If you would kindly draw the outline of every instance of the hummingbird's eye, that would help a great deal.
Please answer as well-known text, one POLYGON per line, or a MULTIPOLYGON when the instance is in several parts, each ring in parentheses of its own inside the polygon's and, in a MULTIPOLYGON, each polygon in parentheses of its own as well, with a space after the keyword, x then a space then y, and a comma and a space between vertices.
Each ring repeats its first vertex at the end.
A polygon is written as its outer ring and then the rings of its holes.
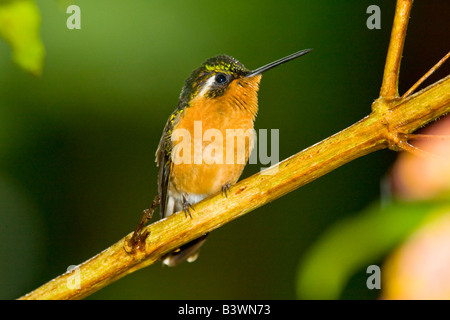
POLYGON ((227 78, 224 74, 220 73, 218 73, 215 77, 215 81, 220 84, 222 84, 226 82, 227 78))

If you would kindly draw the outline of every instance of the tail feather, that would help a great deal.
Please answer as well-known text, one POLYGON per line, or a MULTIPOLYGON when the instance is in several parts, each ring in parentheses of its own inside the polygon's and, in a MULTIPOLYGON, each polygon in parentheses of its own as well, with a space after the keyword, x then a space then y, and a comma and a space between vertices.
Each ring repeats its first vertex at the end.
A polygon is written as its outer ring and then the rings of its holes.
POLYGON ((171 267, 179 264, 185 260, 189 262, 194 262, 198 256, 200 248, 206 240, 207 234, 206 234, 194 240, 193 240, 168 254, 161 259, 163 264, 171 267))

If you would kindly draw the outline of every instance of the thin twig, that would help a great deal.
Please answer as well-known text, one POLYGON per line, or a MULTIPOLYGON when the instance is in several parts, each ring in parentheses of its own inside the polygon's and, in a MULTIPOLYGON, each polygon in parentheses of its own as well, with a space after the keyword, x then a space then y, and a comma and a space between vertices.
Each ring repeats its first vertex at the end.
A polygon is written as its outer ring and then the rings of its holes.
POLYGON ((420 140, 418 139, 427 140, 425 139, 434 140, 448 140, 450 139, 450 135, 441 135, 423 134, 410 134, 406 135, 406 137, 407 140, 420 140))
POLYGON ((387 55, 382 84, 380 92, 380 97, 388 100, 398 98, 398 83, 400 66, 407 29, 410 12, 413 0, 398 0, 397 2, 394 20, 392 29, 390 42, 387 55))
POLYGON ((401 98, 403 99, 410 95, 411 93, 415 91, 417 87, 421 84, 439 68, 450 56, 450 52, 449 52, 437 63, 424 75, 406 92, 403 94, 401 98))

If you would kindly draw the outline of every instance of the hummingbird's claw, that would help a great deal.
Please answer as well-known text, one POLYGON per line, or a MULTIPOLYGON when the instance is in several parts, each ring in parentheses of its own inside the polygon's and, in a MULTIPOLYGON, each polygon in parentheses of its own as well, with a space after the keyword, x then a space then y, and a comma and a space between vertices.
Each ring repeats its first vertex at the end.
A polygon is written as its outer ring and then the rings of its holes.
POLYGON ((223 185, 221 189, 222 195, 225 195, 223 196, 228 197, 228 193, 230 190, 231 184, 229 183, 227 183, 223 185))
POLYGON ((192 220, 192 216, 190 210, 195 210, 193 206, 190 202, 188 202, 186 198, 183 195, 183 202, 182 204, 184 213, 186 218, 189 214, 189 216, 192 220))

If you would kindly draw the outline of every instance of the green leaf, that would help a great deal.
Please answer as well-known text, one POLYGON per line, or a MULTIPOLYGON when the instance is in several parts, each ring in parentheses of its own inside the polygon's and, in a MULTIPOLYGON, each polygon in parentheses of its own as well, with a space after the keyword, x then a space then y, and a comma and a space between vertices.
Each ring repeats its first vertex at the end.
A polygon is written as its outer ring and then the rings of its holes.
POLYGON ((0 36, 12 47, 12 60, 25 70, 35 75, 40 75, 42 71, 44 55, 44 47, 40 38, 40 15, 37 6, 33 0, 0 0, 0 36))
MULTIPOLYGON (((440 203, 422 202, 424 203, 393 203, 382 208, 379 204, 373 205, 358 215, 339 222, 326 231, 310 249, 299 266, 297 276, 297 295, 299 299, 338 299, 350 277, 359 270, 375 263, 391 250, 420 225, 428 215, 434 213, 433 209, 444 204, 440 203)), ((444 203, 448 206, 449 202, 444 203)))

